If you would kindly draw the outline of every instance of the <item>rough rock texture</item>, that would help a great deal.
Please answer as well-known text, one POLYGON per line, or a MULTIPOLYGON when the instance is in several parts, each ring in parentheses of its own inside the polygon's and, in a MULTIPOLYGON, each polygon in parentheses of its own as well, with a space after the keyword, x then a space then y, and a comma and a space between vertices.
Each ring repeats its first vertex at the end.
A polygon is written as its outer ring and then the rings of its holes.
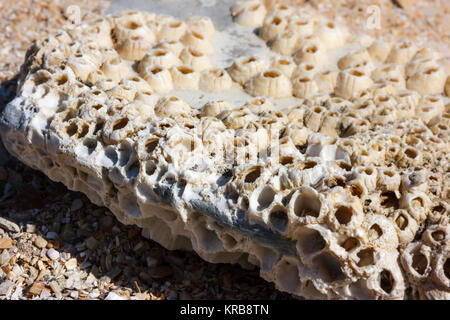
MULTIPOLYGON (((420 298, 447 298, 449 293, 448 204, 449 193, 448 160, 448 99, 443 94, 448 73, 439 52, 423 49, 412 41, 378 41, 349 33, 346 26, 324 19, 312 8, 298 8, 278 4, 253 21, 261 41, 246 27, 232 26, 217 32, 209 19, 190 19, 180 22, 173 17, 139 12, 130 12, 107 17, 87 16, 81 25, 64 29, 37 42, 29 51, 21 75, 18 96, 4 109, 1 120, 3 141, 8 150, 27 164, 74 190, 84 192, 95 204, 108 206, 121 222, 141 226, 144 234, 170 249, 193 249, 207 261, 258 265, 264 278, 275 283, 280 290, 308 298, 402 299, 409 295, 420 298)), ((243 21, 249 21, 253 11, 265 5, 256 1, 242 1, 231 10, 235 16, 250 14, 243 21)))

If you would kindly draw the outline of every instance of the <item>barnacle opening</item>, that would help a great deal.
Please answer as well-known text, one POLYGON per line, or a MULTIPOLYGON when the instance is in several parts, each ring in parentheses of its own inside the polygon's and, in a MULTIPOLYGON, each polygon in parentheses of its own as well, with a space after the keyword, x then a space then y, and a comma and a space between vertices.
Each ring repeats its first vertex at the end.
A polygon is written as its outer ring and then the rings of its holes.
POLYGON ((394 287, 395 282, 392 274, 389 270, 385 269, 383 269, 379 276, 380 288, 387 293, 391 293, 394 287))

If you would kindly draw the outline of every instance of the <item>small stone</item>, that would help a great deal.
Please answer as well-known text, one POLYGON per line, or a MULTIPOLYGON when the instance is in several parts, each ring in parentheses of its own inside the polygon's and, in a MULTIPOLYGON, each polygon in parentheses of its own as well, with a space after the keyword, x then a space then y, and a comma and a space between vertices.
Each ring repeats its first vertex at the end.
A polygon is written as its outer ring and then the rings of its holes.
POLYGON ((11 280, 7 280, 0 283, 0 296, 3 295, 8 295, 14 286, 14 282, 10 281, 11 280))
POLYGON ((70 297, 75 298, 73 299, 77 299, 79 294, 77 291, 73 291, 70 293, 70 297))
POLYGON ((51 248, 47 251, 47 255, 50 259, 55 260, 59 259, 60 255, 60 253, 56 250, 52 248, 51 248))
POLYGON ((39 236, 35 239, 34 243, 35 245, 35 246, 41 249, 45 248, 47 245, 47 239, 46 241, 43 237, 39 236))
POLYGON ((114 224, 114 219, 110 216, 105 216, 101 218, 100 222, 100 226, 102 230, 108 230, 112 228, 114 224))
POLYGON ((34 224, 27 224, 26 227, 26 232, 29 233, 35 233, 37 228, 36 227, 34 224))
POLYGON ((8 238, 0 238, 0 249, 8 249, 12 248, 13 244, 12 243, 12 239, 8 238))
POLYGON ((83 207, 83 203, 81 199, 77 199, 73 200, 73 201, 71 205, 70 211, 76 211, 82 208, 83 207))
POLYGON ((171 267, 167 266, 157 266, 149 269, 150 273, 153 278, 157 278, 158 279, 167 277, 171 275, 172 275, 173 271, 171 267))
POLYGON ((105 299, 106 300, 124 300, 126 299, 121 296, 113 292, 110 292, 105 299))
POLYGON ((146 256, 146 262, 148 267, 153 267, 157 266, 158 262, 158 260, 152 257, 148 256, 147 258, 146 256))
POLYGON ((7 250, 3 250, 3 251, 0 255, 0 266, 2 266, 6 265, 9 261, 11 257, 8 251, 7 250))
POLYGON ((92 237, 89 237, 86 241, 86 247, 93 251, 98 247, 99 243, 95 238, 91 236, 92 237))
POLYGON ((49 232, 46 234, 46 238, 50 240, 54 240, 58 238, 58 236, 56 232, 51 232, 53 231, 49 232))
POLYGON ((66 269, 68 270, 72 270, 76 268, 77 266, 77 260, 76 258, 72 258, 68 260, 65 264, 66 269))
POLYGON ((46 299, 51 296, 51 294, 50 290, 49 290, 45 288, 41 291, 40 296, 41 299, 46 299))
POLYGON ((40 295, 41 292, 45 287, 44 283, 40 282, 34 282, 32 286, 30 287, 29 292, 30 294, 35 295, 40 295))
POLYGON ((5 229, 3 230, 13 232, 17 233, 20 232, 20 227, 15 223, 2 217, 0 217, 0 228, 5 229))

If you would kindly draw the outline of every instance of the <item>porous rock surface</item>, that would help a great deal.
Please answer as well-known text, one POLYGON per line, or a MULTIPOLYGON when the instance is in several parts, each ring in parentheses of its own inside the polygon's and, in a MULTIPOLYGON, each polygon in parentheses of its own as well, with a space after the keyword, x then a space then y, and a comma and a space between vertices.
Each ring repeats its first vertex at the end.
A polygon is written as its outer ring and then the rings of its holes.
POLYGON ((450 196, 448 66, 441 53, 419 46, 410 40, 387 41, 352 35, 343 24, 327 20, 310 7, 253 0, 236 2, 229 11, 239 25, 218 31, 211 19, 199 17, 182 20, 166 15, 132 11, 102 17, 88 14, 79 25, 69 26, 36 42, 29 50, 22 69, 17 97, 2 110, 1 133, 6 148, 23 162, 73 190, 84 192, 93 203, 108 207, 122 223, 139 225, 144 235, 168 248, 194 250, 207 261, 258 265, 262 277, 275 283, 277 288, 297 296, 318 299, 446 299, 450 298, 449 202, 450 196), (240 44, 239 57, 231 50, 233 39, 240 44))

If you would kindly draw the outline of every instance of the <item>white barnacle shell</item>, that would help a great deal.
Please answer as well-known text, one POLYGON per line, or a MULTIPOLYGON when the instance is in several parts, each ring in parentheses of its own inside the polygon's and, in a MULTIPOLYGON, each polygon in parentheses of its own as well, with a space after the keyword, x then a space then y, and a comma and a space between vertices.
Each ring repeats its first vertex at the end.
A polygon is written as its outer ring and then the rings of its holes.
POLYGON ((191 111, 191 107, 184 101, 177 97, 173 96, 169 96, 160 99, 156 105, 154 109, 156 115, 160 117, 173 117, 179 115, 188 115, 191 111))
POLYGON ((171 74, 168 69, 158 65, 153 65, 145 68, 146 69, 140 74, 145 81, 147 81, 151 88, 157 93, 167 93, 173 89, 173 83, 171 74))
POLYGON ((257 97, 251 100, 250 100, 245 103, 245 107, 246 107, 252 111, 253 113, 257 114, 264 111, 273 110, 274 105, 273 104, 270 100, 264 97, 257 97))
POLYGON ((199 86, 200 74, 191 67, 187 65, 176 65, 178 66, 173 66, 170 70, 173 82, 174 89, 185 90, 198 90, 199 86))
POLYGON ((187 19, 186 22, 187 25, 189 30, 194 31, 201 32, 209 38, 211 38, 214 36, 215 32, 214 24, 213 23, 209 17, 202 17, 198 16, 200 17, 192 17, 187 19))
POLYGON ((163 24, 160 29, 158 33, 158 38, 162 40, 173 41, 179 40, 185 33, 187 29, 187 26, 185 22, 181 21, 171 21, 163 24))
POLYGON ((389 54, 386 59, 386 62, 390 63, 394 63, 405 64, 415 55, 417 51, 417 47, 412 41, 406 40, 405 41, 395 42, 389 54))
POLYGON ((163 49, 171 52, 175 57, 179 57, 180 54, 184 47, 184 45, 178 40, 164 40, 160 42, 153 48, 158 49, 163 49))
POLYGON ((259 30, 258 33, 259 37, 263 39, 264 41, 268 41, 275 37, 278 34, 284 30, 287 26, 287 20, 278 16, 273 16, 266 18, 262 26, 259 30))
POLYGON ((341 25, 337 25, 334 21, 325 21, 320 23, 316 31, 315 31, 320 40, 322 45, 328 49, 332 49, 340 47, 344 45, 349 35, 348 31, 345 27, 341 25))
POLYGON ((317 93, 319 90, 317 83, 314 79, 306 75, 304 76, 299 75, 301 76, 298 76, 292 80, 293 86, 293 95, 299 98, 307 98, 317 93))
POLYGON ((373 83, 369 76, 364 73, 364 72, 357 69, 345 69, 347 70, 340 71, 337 78, 335 92, 337 95, 346 99, 350 98, 356 94, 361 91, 368 88, 373 83))
POLYGON ((265 70, 270 66, 269 61, 263 58, 253 56, 249 57, 245 57, 235 60, 231 66, 228 70, 228 72, 233 80, 240 83, 244 83, 259 72, 265 70))
POLYGON ((243 26, 255 28, 261 26, 267 13, 265 6, 259 1, 245 1, 249 4, 238 8, 236 5, 233 11, 234 13, 234 21, 238 24, 243 26), (237 11, 236 9, 241 9, 237 11))
POLYGON ((276 35, 271 41, 270 39, 269 45, 271 49, 272 50, 282 55, 290 56, 290 55, 297 50, 298 37, 293 31, 289 30, 284 30, 276 35))
POLYGON ((185 46, 193 48, 203 53, 204 54, 208 55, 212 54, 215 50, 213 43, 201 32, 197 31, 189 31, 184 34, 184 35, 180 40, 185 46))
POLYGON ((199 51, 193 48, 189 47, 185 47, 181 52, 179 57, 181 61, 185 64, 187 64, 194 68, 195 70, 200 72, 206 69, 210 69, 212 66, 212 64, 210 60, 206 55, 199 51))
POLYGON ((232 86, 232 80, 228 72, 220 68, 215 69, 211 69, 203 71, 200 77, 199 86, 201 90, 209 92, 216 92, 225 91, 229 90, 232 86))
POLYGON ((290 78, 292 75, 296 67, 296 65, 293 61, 291 57, 282 57, 278 58, 274 58, 272 62, 271 67, 279 70, 288 77, 290 78))
POLYGON ((211 101, 205 104, 202 108, 202 115, 205 117, 214 117, 218 115, 224 111, 227 110, 231 109, 231 105, 228 101, 220 100, 214 100, 216 101, 211 101))
POLYGON ((441 67, 437 66, 431 66, 417 72, 407 80, 406 85, 408 89, 416 91, 423 95, 426 94, 438 94, 443 92, 446 80, 446 75, 441 67))
POLYGON ((276 98, 284 98, 292 96, 292 85, 289 79, 283 74, 279 70, 273 69, 269 69, 259 73, 250 79, 245 85, 245 90, 250 94, 254 96, 264 96, 276 98))
POLYGON ((321 65, 326 57, 325 50, 323 46, 320 42, 316 41, 312 41, 304 44, 301 49, 297 51, 294 55, 294 60, 298 65, 302 62, 306 62, 311 63, 317 65, 321 65))
POLYGON ((138 71, 140 72, 144 70, 147 66, 154 65, 160 65, 166 68, 169 68, 175 65, 181 63, 177 56, 174 55, 171 51, 164 49, 159 48, 155 48, 148 51, 139 63, 138 66, 138 71))

